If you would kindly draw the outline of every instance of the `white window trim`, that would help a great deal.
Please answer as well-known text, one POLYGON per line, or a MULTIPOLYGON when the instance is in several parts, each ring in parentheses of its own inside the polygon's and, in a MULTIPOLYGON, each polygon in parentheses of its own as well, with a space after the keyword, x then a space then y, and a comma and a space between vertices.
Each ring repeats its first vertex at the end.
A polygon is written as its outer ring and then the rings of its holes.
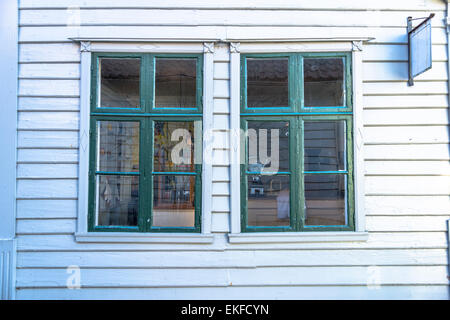
POLYGON ((264 243, 334 242, 357 241, 366 241, 368 237, 365 224, 364 199, 364 174, 362 100, 362 57, 363 41, 371 40, 370 38, 337 41, 293 42, 262 43, 252 42, 238 42, 230 43, 230 129, 232 134, 230 156, 230 176, 231 226, 231 232, 228 236, 229 244, 264 243), (282 233, 272 232, 250 233, 241 233, 240 182, 240 149, 239 145, 240 119, 240 52, 245 53, 311 52, 352 52, 353 119, 354 135, 353 139, 354 149, 354 160, 355 218, 355 231, 333 232, 296 232, 282 233))
POLYGON ((79 143, 78 200, 78 210, 77 229, 75 236, 76 242, 111 243, 153 243, 164 244, 168 243, 193 244, 210 244, 214 241, 214 237, 211 233, 212 165, 211 163, 212 147, 205 138, 212 128, 213 104, 214 42, 200 42, 193 43, 175 42, 129 42, 80 39, 71 39, 80 42, 81 65, 80 70, 80 120, 79 143), (201 213, 202 217, 201 234, 179 233, 144 233, 122 232, 88 232, 88 223, 89 163, 89 137, 91 81, 91 52, 120 52, 165 53, 204 53, 203 78, 203 153, 202 176, 202 208, 201 213))

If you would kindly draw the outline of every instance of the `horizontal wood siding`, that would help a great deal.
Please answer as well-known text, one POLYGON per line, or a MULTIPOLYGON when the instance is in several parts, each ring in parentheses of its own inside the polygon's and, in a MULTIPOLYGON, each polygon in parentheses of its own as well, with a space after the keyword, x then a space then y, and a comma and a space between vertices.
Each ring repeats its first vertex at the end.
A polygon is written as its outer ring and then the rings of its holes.
POLYGON ((450 171, 448 98, 447 37, 444 20, 446 15, 444 2, 436 0, 366 1, 261 1, 239 0, 223 1, 183 0, 159 1, 134 0, 107 2, 100 0, 20 0, 17 186, 17 299, 61 299, 124 298, 138 299, 205 298, 295 298, 304 299, 355 298, 448 299, 448 247, 446 222, 450 217, 450 171), (78 180, 80 57, 78 45, 70 41, 70 37, 129 37, 131 33, 134 38, 187 39, 244 39, 279 38, 376 37, 363 49, 363 107, 365 155, 365 200, 366 228, 370 233, 367 242, 240 244, 229 245, 226 235, 230 230, 230 66, 228 45, 216 44, 214 52, 212 207, 211 226, 215 241, 211 244, 76 243, 74 236, 77 216, 78 180), (432 11, 437 15, 432 21, 433 68, 418 77, 413 87, 407 87, 407 55, 406 16, 427 17, 432 11), (81 267, 81 290, 67 290, 67 266, 81 267))

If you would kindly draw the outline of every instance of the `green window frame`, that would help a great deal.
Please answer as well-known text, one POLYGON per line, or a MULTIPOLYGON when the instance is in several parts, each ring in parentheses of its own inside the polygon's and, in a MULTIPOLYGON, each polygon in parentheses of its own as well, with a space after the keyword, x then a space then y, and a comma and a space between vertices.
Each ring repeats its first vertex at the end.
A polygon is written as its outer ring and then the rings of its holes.
POLYGON ((241 130, 246 133, 250 122, 289 122, 289 171, 284 171, 272 174, 278 176, 289 176, 289 225, 275 226, 261 226, 249 225, 248 204, 248 177, 254 175, 264 176, 266 174, 259 172, 253 172, 249 170, 249 147, 247 138, 241 140, 241 152, 244 156, 240 166, 241 180, 240 184, 241 202, 241 232, 293 232, 326 231, 355 231, 355 207, 353 155, 353 111, 352 100, 351 53, 343 52, 332 52, 328 53, 276 53, 254 54, 241 54, 241 112, 240 116, 241 130), (267 107, 247 108, 247 59, 264 58, 289 58, 288 83, 289 106, 283 108, 277 107, 267 107), (328 171, 305 171, 305 160, 304 125, 305 121, 309 122, 318 121, 343 121, 345 125, 345 157, 345 165, 344 170, 328 171), (305 175, 322 175, 329 174, 338 177, 345 176, 345 224, 333 225, 306 225, 305 192, 305 175), (305 106, 304 95, 303 63, 305 58, 343 58, 343 97, 344 104, 339 106, 313 107, 305 106))
MULTIPOLYGON (((171 54, 137 53, 92 53, 91 76, 91 83, 89 148, 88 232, 172 232, 201 233, 201 213, 202 167, 201 160, 195 162, 193 171, 180 170, 159 172, 154 169, 154 131, 156 122, 192 122, 194 126, 202 131, 203 67, 203 54, 171 54), (98 171, 97 164, 97 159, 99 135, 97 129, 99 121, 112 121, 139 122, 139 171, 133 172, 112 172, 98 171), (160 175, 193 177, 195 194, 194 199, 194 227, 153 226, 153 185, 155 178, 160 175), (138 177, 139 194, 137 207, 138 209, 136 226, 108 225, 96 226, 97 210, 96 196, 97 178, 103 175, 113 175, 138 177), (140 104, 137 108, 99 107, 99 67, 101 58, 121 59, 134 58, 140 59, 140 104), (172 59, 196 59, 196 104, 195 108, 170 107, 172 108, 155 107, 155 77, 156 73, 155 62, 157 58, 172 59)), ((190 155, 201 159, 202 137, 195 139, 195 155, 190 155)))

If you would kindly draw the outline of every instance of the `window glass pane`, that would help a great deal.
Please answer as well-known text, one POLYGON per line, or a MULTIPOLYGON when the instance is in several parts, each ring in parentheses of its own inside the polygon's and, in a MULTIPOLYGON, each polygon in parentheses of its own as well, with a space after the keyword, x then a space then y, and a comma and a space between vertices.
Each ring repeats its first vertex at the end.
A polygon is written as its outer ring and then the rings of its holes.
POLYGON ((344 106, 344 58, 304 58, 304 103, 305 107, 344 106))
POLYGON ((196 108, 196 73, 197 59, 192 59, 156 58, 155 93, 155 107, 174 108, 196 108))
POLYGON ((153 178, 154 184, 153 207, 153 227, 194 227, 195 223, 195 177, 191 176, 171 175, 154 175, 153 178))
POLYGON ((281 122, 273 121, 248 121, 248 155, 247 159, 248 163, 247 171, 251 172, 260 172, 273 173, 289 171, 289 122, 285 121, 281 122))
POLYGON ((97 167, 99 171, 114 172, 135 172, 139 171, 139 133, 140 123, 137 121, 132 122, 118 121, 99 121, 97 126, 98 130, 98 162, 97 167))
POLYGON ((154 172, 177 171, 183 171, 194 172, 194 122, 169 122, 157 121, 154 125, 154 172))
POLYGON ((305 224, 310 226, 315 225, 346 225, 346 174, 307 174, 304 176, 305 184, 305 213, 306 217, 305 224))
POLYGON ((272 58, 268 59, 256 58, 249 58, 246 60, 247 64, 247 107, 251 108, 270 107, 289 107, 288 73, 289 62, 288 58, 272 58))
POLYGON ((116 108, 138 108, 140 105, 140 58, 101 58, 99 64, 101 79, 100 94, 100 107, 116 108))
POLYGON ((250 175, 247 177, 248 187, 248 226, 290 226, 290 176, 270 175, 250 175))
POLYGON ((101 175, 99 175, 97 179, 97 226, 137 226, 137 221, 139 198, 139 176, 101 175))
POLYGON ((305 157, 304 166, 304 171, 331 171, 346 170, 346 125, 345 120, 341 120, 337 121, 304 121, 304 153, 305 157))

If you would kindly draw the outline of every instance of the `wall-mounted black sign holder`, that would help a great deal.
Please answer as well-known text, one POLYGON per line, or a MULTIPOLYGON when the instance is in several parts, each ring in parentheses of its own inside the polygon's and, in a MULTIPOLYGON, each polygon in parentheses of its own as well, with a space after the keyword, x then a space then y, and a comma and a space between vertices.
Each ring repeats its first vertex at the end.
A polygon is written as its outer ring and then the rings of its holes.
POLYGON ((430 17, 418 18, 407 17, 408 54, 408 85, 410 86, 414 85, 413 78, 426 71, 431 69, 432 65, 431 52, 432 52, 431 33, 431 20, 436 14, 432 13, 428 16, 430 17), (420 24, 413 28, 411 23, 415 20, 423 20, 420 24))

